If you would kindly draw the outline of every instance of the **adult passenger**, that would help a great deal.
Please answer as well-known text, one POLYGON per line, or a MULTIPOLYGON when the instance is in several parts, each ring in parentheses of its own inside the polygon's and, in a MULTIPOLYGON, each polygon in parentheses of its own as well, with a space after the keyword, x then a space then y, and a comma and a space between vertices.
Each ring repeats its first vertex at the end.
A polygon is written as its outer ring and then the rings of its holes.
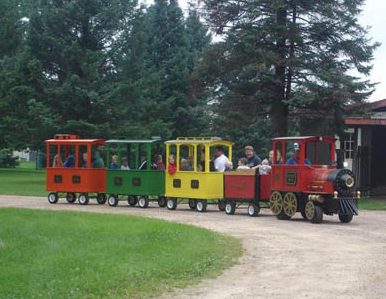
POLYGON ((245 154, 247 161, 247 166, 250 168, 255 169, 259 167, 261 163, 261 160, 259 156, 257 156, 254 150, 253 146, 251 146, 249 145, 245 147, 245 154))
MULTIPOLYGON (((298 143, 294 143, 294 153, 293 157, 288 159, 286 162, 287 165, 296 165, 300 164, 300 147, 298 143)), ((307 159, 305 159, 305 164, 307 165, 311 165, 311 162, 307 159)))
POLYGON ((174 155, 170 155, 169 158, 168 169, 168 173, 172 175, 172 174, 176 173, 177 169, 175 162, 175 157, 174 155))
POLYGON ((226 166, 229 161, 229 159, 224 155, 224 151, 222 146, 217 146, 216 148, 216 152, 215 156, 216 158, 214 161, 214 167, 216 171, 220 172, 224 172, 226 168, 226 166))

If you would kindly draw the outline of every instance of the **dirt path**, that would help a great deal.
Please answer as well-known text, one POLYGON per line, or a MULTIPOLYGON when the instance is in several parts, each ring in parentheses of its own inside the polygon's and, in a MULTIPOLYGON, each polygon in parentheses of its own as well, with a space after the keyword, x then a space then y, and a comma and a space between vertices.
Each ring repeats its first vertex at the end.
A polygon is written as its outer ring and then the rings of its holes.
MULTIPOLYGON (((217 211, 214 207, 210 207, 208 212, 202 214, 191 211, 184 205, 179 206, 177 211, 157 208, 153 203, 148 209, 130 208, 122 201, 118 207, 100 206, 92 203, 88 206, 71 205, 61 201, 55 205, 50 205, 45 198, 10 196, 0 196, 0 207, 16 207, 55 210, 67 210, 138 215, 163 219, 183 223, 192 224, 232 235, 242 240, 246 252, 238 264, 227 270, 219 278, 207 280, 196 286, 177 291, 172 295, 176 298, 386 298, 386 212, 371 212, 361 211, 360 216, 355 218, 351 224, 340 224, 337 216, 331 217, 326 216, 323 225, 314 225, 304 221, 298 216, 290 221, 279 221, 267 211, 262 211, 262 215, 256 218, 247 217, 245 210, 238 210, 237 215, 229 216, 217 211)), ((170 294, 164 298, 171 298, 170 294)))

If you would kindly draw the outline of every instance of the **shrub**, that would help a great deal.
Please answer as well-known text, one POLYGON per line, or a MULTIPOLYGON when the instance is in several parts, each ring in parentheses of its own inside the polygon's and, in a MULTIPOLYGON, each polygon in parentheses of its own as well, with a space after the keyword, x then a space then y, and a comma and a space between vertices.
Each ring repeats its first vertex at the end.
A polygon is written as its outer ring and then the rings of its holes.
POLYGON ((8 148, 3 148, 5 149, 0 149, 0 167, 3 168, 15 168, 18 164, 19 166, 18 157, 13 157, 12 154, 12 150, 8 148))

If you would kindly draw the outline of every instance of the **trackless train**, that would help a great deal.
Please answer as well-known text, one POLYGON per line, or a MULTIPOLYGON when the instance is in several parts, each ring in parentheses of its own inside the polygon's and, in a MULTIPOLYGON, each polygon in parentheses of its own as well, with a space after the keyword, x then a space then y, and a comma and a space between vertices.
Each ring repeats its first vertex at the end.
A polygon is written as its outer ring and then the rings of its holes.
POLYGON ((181 202, 187 202, 190 208, 205 213, 208 204, 217 204, 219 209, 229 215, 233 215, 238 207, 246 205, 249 216, 257 216, 261 207, 269 207, 274 215, 280 220, 288 220, 298 212, 306 219, 313 223, 321 223, 324 215, 338 214, 341 223, 349 223, 358 214, 357 201, 360 197, 360 192, 356 190, 354 174, 348 169, 337 169, 335 159, 335 139, 330 137, 292 137, 274 138, 272 142, 273 157, 271 162, 272 170, 268 175, 261 175, 254 169, 219 172, 213 171, 211 161, 215 148, 222 147, 227 156, 232 160, 232 142, 213 137, 182 137, 162 143, 159 139, 141 140, 120 140, 80 139, 77 135, 62 135, 45 141, 47 149, 47 181, 48 201, 53 204, 57 202, 60 196, 64 195, 69 203, 75 202, 77 197, 80 204, 86 205, 94 196, 99 204, 107 203, 111 206, 116 206, 120 200, 127 200, 129 205, 145 208, 149 205, 149 201, 157 201, 159 206, 174 211, 181 202), (174 156, 175 166, 168 159, 164 166, 161 154, 166 146, 166 157, 174 156), (159 157, 158 166, 151 163, 155 154, 159 157), (168 171, 171 165, 175 168, 173 172, 168 171), (190 168, 183 167, 188 160, 190 168))

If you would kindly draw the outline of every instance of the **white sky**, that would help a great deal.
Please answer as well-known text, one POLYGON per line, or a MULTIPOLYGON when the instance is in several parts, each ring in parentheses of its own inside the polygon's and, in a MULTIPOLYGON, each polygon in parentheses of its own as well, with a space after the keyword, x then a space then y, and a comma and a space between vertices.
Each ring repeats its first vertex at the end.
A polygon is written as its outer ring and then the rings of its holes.
MULTIPOLYGON (((374 66, 368 79, 373 82, 377 82, 379 84, 375 87, 375 91, 369 99, 371 101, 375 101, 383 99, 386 99, 386 76, 382 73, 386 72, 386 19, 385 15, 386 9, 386 1, 380 0, 366 0, 365 4, 363 7, 363 11, 359 19, 360 23, 365 27, 370 26, 369 33, 369 37, 373 39, 373 41, 381 42, 383 44, 375 51, 373 62, 374 66)), ((187 7, 188 0, 178 0, 181 7, 185 10, 187 7)), ((152 0, 142 0, 148 4, 152 2, 152 0)))

